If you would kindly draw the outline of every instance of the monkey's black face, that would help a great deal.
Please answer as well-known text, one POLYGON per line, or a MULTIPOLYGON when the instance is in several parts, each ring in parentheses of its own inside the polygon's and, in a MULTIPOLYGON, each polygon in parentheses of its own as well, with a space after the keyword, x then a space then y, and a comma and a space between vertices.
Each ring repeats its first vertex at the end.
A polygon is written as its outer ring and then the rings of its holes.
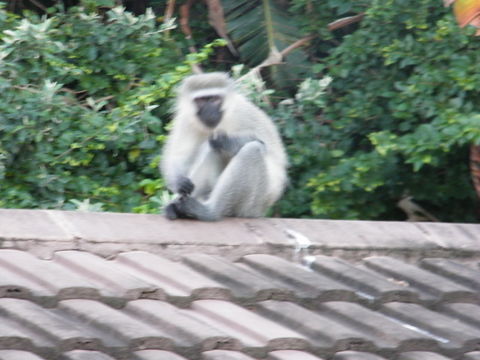
POLYGON ((223 113, 221 108, 223 101, 223 97, 217 95, 215 96, 210 96, 198 97, 194 99, 197 109, 197 115, 199 118, 207 127, 212 128, 216 127, 219 123, 222 117, 223 113))

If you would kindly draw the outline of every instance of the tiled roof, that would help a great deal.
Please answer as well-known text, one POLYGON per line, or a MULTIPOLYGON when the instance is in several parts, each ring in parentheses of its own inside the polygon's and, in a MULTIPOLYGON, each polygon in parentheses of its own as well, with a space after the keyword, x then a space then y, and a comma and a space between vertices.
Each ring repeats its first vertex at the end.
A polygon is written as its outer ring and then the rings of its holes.
POLYGON ((168 222, 156 215, 90 214, 68 212, 0 210, 0 360, 113 360, 256 360, 480 360, 480 225, 261 219, 233 219, 218 223, 202 223, 190 221, 168 222))

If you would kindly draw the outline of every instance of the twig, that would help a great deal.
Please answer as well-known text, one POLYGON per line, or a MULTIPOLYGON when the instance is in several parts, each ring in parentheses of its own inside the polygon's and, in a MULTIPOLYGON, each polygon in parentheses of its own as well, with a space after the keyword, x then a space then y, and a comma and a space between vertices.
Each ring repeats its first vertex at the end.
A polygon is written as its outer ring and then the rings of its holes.
POLYGON ((304 45, 313 39, 314 39, 315 36, 314 35, 310 35, 296 41, 280 52, 281 56, 284 57, 294 50, 304 45))
POLYGON ((193 44, 193 40, 191 28, 190 29, 189 23, 190 9, 193 4, 196 0, 188 0, 187 2, 180 7, 180 24, 182 32, 184 33, 187 40, 188 41, 192 43, 188 45, 191 52, 197 52, 197 51, 193 44))
POLYGON ((263 68, 269 66, 282 64, 283 58, 296 49, 306 44, 314 38, 314 35, 310 35, 296 41, 281 51, 279 51, 274 46, 270 51, 268 56, 262 63, 258 65, 249 72, 253 71, 258 72, 263 68))
POLYGON ((53 161, 57 161, 70 153, 75 150, 79 147, 83 147, 84 144, 91 140, 95 138, 95 136, 90 136, 82 140, 77 148, 70 148, 65 151, 54 158, 53 161))
MULTIPOLYGON (((253 83, 262 84, 262 85, 257 86, 257 90, 261 92, 265 90, 263 84, 260 80, 261 76, 260 72, 262 68, 282 64, 284 57, 294 50, 306 44, 314 38, 314 35, 310 35, 296 41, 281 51, 278 51, 277 47, 272 47, 267 58, 261 63, 252 69, 247 73, 239 78, 237 81, 241 82, 248 78, 258 80, 253 83)), ((264 101, 268 104, 270 104, 268 97, 264 96, 264 101)))
POLYGON ((112 99, 115 97, 112 95, 108 95, 110 96, 105 96, 94 101, 97 103, 99 103, 103 101, 107 101, 112 99))
POLYGON ((404 196, 399 202, 398 200, 397 206, 405 212, 407 216, 407 221, 412 221, 416 222, 421 221, 426 221, 439 222, 439 219, 438 219, 414 201, 412 196, 404 196))
POLYGON ((227 46, 229 50, 233 55, 237 56, 239 55, 232 42, 228 35, 227 27, 224 14, 224 10, 222 4, 220 0, 203 0, 207 3, 208 11, 209 23, 223 39, 227 41, 227 46))
POLYGON ((168 1, 164 16, 164 23, 167 23, 173 16, 174 11, 175 7, 176 0, 168 0, 168 1))
POLYGON ((27 86, 13 85, 15 86, 11 86, 15 89, 23 90, 28 91, 34 93, 40 93, 41 91, 37 89, 32 88, 27 86))
POLYGON ((364 18, 365 14, 366 13, 360 13, 360 14, 353 16, 342 18, 328 24, 328 29, 331 31, 348 26, 348 25, 359 22, 364 18))
MULTIPOLYGON (((194 43, 191 29, 189 25, 190 8, 196 0, 188 0, 185 4, 180 7, 180 25, 181 29, 185 36, 189 44, 189 49, 191 53, 196 53, 198 52, 194 45, 194 43)), ((198 64, 193 64, 192 67, 193 72, 197 73, 201 73, 203 72, 201 68, 198 64)))
POLYGON ((35 0, 31 0, 29 1, 43 11, 45 11, 46 13, 47 9, 47 8, 37 1, 35 0))
POLYGON ((75 95, 75 96, 80 94, 87 93, 87 92, 88 91, 84 90, 75 91, 66 87, 63 87, 60 89, 71 94, 75 95))

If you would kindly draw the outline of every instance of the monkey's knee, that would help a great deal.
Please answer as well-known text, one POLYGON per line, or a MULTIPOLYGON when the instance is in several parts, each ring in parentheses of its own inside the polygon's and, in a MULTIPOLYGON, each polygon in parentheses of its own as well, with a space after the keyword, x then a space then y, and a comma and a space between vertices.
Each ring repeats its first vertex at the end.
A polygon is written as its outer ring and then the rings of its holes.
POLYGON ((247 143, 241 148, 237 155, 238 156, 254 161, 257 161, 257 159, 263 159, 264 156, 266 151, 265 145, 262 141, 258 140, 254 140, 247 143))

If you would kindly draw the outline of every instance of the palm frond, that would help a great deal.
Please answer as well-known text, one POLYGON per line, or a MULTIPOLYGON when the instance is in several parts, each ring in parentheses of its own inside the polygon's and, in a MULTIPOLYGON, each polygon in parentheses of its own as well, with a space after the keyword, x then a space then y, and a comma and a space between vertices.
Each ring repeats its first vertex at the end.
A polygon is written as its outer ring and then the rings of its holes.
POLYGON ((240 53, 243 60, 252 66, 257 65, 267 58, 272 48, 281 50, 293 43, 301 37, 300 31, 295 25, 295 21, 281 5, 279 1, 271 0, 223 0, 222 3, 224 8, 229 34, 236 45, 240 53))

